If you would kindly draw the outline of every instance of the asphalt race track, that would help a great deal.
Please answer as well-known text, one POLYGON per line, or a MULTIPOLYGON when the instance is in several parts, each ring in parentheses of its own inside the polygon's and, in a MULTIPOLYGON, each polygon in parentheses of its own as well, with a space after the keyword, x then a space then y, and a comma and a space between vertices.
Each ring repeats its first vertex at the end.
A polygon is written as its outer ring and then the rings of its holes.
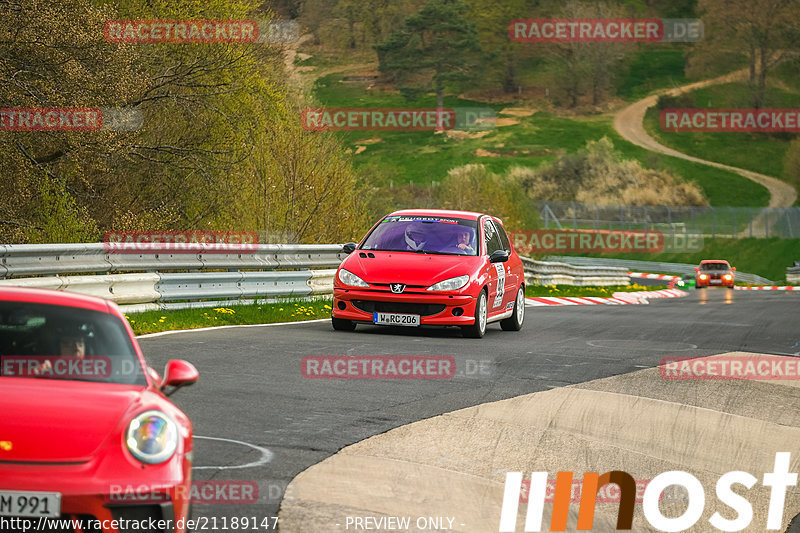
POLYGON ((139 339, 149 363, 160 371, 169 358, 185 358, 197 366, 201 376, 199 383, 171 397, 192 419, 197 437, 195 441, 195 479, 256 481, 260 490, 257 504, 194 505, 194 517, 276 517, 284 488, 297 474, 351 444, 402 425, 465 407, 655 367, 664 356, 706 356, 735 350, 800 356, 800 294, 787 293, 731 291, 722 288, 691 292, 686 298, 651 300, 650 305, 580 306, 528 308, 522 332, 503 332, 497 324, 490 325, 483 340, 463 339, 456 329, 394 329, 360 325, 355 332, 333 332, 328 321, 269 326, 239 327, 151 336, 139 339), (300 371, 300 358, 310 355, 450 355, 456 359, 457 377, 446 380, 334 380, 304 379, 300 371))

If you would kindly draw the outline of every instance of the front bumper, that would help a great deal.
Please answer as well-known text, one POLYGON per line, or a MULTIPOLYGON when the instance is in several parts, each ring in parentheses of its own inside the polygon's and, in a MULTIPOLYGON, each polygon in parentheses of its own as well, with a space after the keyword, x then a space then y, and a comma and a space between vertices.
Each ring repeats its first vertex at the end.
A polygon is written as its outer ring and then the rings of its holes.
POLYGON ((84 533, 121 533, 149 530, 138 526, 158 524, 169 526, 162 531, 173 533, 182 533, 185 529, 191 484, 190 477, 182 475, 179 464, 168 467, 156 474, 158 468, 151 468, 149 476, 146 471, 138 476, 125 475, 122 471, 115 475, 97 477, 96 465, 91 461, 86 463, 53 465, 0 465, 0 490, 55 492, 61 493, 60 517, 48 519, 15 517, 15 522, 10 522, 11 517, 6 517, 0 530, 4 532, 31 531, 37 530, 58 533, 71 533, 81 530, 73 526, 80 525, 84 533))
POLYGON ((382 312, 420 314, 420 325, 443 326, 465 326, 475 324, 475 315, 476 297, 466 294, 426 293, 415 290, 400 294, 377 290, 361 289, 347 289, 335 288, 332 313, 332 317, 366 323, 373 323, 373 312, 378 311, 382 312))
POLYGON ((727 280, 719 278, 714 278, 703 280, 698 278, 696 281, 696 287, 700 288, 703 287, 734 287, 735 283, 735 279, 727 280))

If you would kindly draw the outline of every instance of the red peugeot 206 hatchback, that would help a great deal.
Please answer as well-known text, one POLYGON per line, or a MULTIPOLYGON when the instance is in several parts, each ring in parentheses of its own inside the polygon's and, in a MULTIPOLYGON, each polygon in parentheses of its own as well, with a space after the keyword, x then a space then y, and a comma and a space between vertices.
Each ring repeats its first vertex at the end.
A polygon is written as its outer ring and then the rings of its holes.
POLYGON ((168 363, 163 378, 147 365, 131 329, 115 303, 103 299, 51 290, 1 287, 0 296, 0 494, 0 532, 30 531, 112 533, 120 531, 151 531, 154 523, 160 532, 183 533, 189 513, 192 454, 192 425, 187 416, 165 397, 172 389, 194 383, 198 378, 196 367, 185 361, 173 360, 168 363))
POLYGON ((500 220, 492 216, 472 212, 433 210, 403 210, 389 214, 377 223, 359 244, 349 243, 343 247, 349 255, 338 268, 334 281, 333 328, 337 330, 353 330, 358 323, 381 325, 414 327, 425 326, 460 326, 465 337, 483 337, 488 323, 499 321, 503 330, 516 331, 521 329, 525 311, 525 281, 522 261, 512 247, 500 220))

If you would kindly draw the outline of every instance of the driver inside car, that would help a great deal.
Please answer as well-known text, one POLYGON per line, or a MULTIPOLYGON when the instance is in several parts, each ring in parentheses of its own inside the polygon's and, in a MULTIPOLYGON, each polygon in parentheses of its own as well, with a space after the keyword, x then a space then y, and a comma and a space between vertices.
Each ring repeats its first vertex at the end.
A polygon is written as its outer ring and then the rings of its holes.
POLYGON ((412 222, 407 227, 405 231, 404 238, 407 250, 412 251, 424 250, 427 239, 427 237, 424 225, 420 222, 412 222))

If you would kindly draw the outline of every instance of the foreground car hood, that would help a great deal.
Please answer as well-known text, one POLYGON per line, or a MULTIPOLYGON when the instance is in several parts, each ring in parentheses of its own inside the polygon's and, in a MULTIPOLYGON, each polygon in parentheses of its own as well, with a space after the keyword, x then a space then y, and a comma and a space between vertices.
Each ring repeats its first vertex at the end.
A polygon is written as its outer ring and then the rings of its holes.
POLYGON ((144 387, 41 379, 13 378, 0 378, 0 463, 11 461, 40 462, 75 462, 87 460, 112 434, 131 405, 137 402, 143 391, 144 387))
POLYGON ((414 285, 427 286, 442 280, 466 274, 472 276, 482 263, 484 258, 476 256, 442 255, 433 255, 402 252, 369 252, 375 254, 374 258, 363 258, 358 255, 368 250, 356 250, 343 262, 342 267, 357 275, 368 283, 373 284, 403 283, 407 285, 414 285))

